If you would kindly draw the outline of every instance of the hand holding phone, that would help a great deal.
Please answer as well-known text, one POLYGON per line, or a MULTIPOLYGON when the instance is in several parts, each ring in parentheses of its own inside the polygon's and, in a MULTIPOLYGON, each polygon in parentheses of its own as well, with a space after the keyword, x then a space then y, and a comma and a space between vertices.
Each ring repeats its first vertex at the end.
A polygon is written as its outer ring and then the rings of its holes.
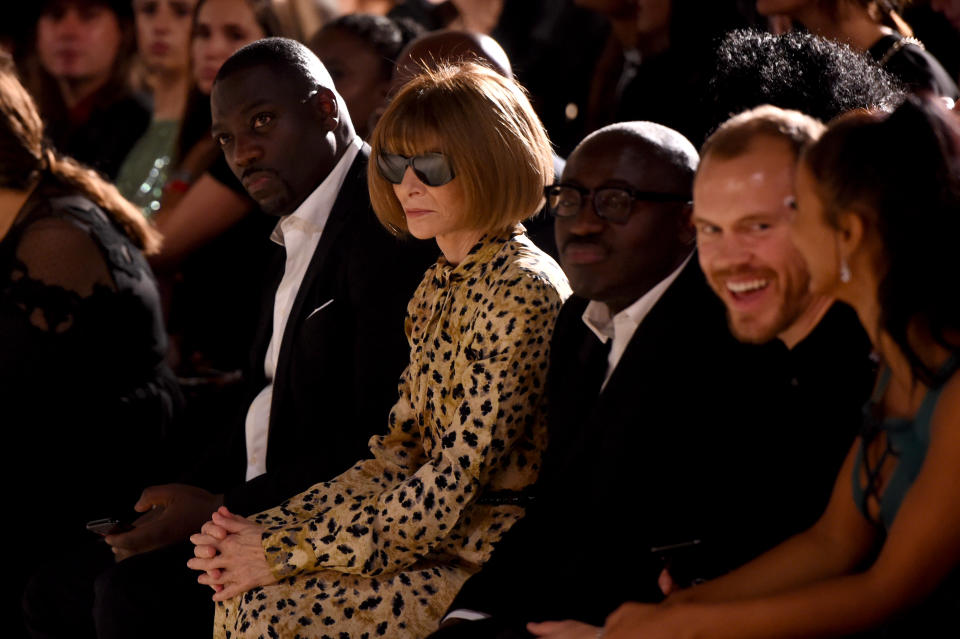
POLYGON ((86 523, 86 529, 101 536, 104 536, 128 531, 134 528, 129 520, 122 520, 112 517, 92 520, 86 523))
MULTIPOLYGON (((702 542, 699 538, 689 541, 650 548, 650 553, 659 556, 663 566, 663 570, 668 576, 674 587, 681 589, 687 588, 703 581, 703 565, 699 558, 699 552, 702 542)), ((659 585, 664 591, 664 583, 659 585)), ((661 583, 663 580, 663 575, 661 575, 661 583)))

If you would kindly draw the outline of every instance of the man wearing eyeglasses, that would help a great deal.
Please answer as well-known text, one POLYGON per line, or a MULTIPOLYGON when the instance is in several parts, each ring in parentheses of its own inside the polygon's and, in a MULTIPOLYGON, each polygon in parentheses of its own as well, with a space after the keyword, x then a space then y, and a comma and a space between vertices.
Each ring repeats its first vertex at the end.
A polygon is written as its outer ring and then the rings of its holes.
POLYGON ((560 180, 546 189, 549 210, 555 217, 559 258, 575 292, 562 309, 554 332, 548 386, 550 439, 533 507, 495 551, 490 563, 466 585, 438 637, 529 637, 527 622, 574 618, 600 624, 624 600, 659 601, 658 577, 668 561, 678 582, 719 574, 778 540, 780 507, 741 517, 750 496, 744 471, 755 455, 751 439, 769 423, 773 393, 765 377, 765 349, 737 342, 727 329, 723 306, 711 292, 695 258, 690 199, 699 155, 687 139, 671 129, 647 121, 610 125, 587 137, 572 153, 560 180))

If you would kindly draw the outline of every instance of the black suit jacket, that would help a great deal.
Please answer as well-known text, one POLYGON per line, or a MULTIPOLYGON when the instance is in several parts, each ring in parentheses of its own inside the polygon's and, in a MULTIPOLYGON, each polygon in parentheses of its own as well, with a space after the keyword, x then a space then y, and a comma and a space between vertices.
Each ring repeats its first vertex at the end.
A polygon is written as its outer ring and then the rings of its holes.
MULTIPOLYGON (((598 393, 604 360, 599 341, 580 319, 588 300, 572 297, 561 311, 553 338, 548 386, 550 439, 534 505, 503 541, 486 567, 467 584, 452 608, 471 608, 503 617, 522 636, 520 621, 574 618, 600 623, 618 605, 626 600, 659 601, 657 577, 664 563, 650 548, 700 539, 697 551, 675 559, 698 576, 711 577, 732 568, 810 524, 821 511, 837 471, 857 429, 858 407, 869 386, 870 367, 867 346, 854 316, 843 320, 845 334, 858 338, 835 346, 852 354, 840 366, 851 382, 836 432, 809 445, 797 443, 805 438, 804 416, 832 411, 833 398, 802 408, 789 395, 791 385, 782 345, 755 346, 738 343, 728 332, 722 305, 708 288, 694 257, 638 328, 602 393, 598 393), (793 496, 813 492, 817 494, 799 505, 793 496)), ((818 419, 836 424, 831 414, 817 414, 818 419)))
MULTIPOLYGON (((388 412, 398 396, 397 381, 410 356, 404 332, 406 305, 427 268, 439 255, 435 243, 396 239, 381 226, 370 206, 365 177, 370 148, 365 145, 349 170, 297 294, 283 334, 273 386, 265 474, 245 483, 246 456, 244 414, 232 428, 219 480, 209 479, 215 490, 224 491, 226 506, 246 515, 274 506, 318 482, 332 478, 366 455, 369 437, 386 429, 388 412)), ((247 407, 266 384, 263 368, 265 353, 271 339, 274 295, 283 273, 285 255, 278 249, 275 280, 265 296, 261 323, 251 354, 247 407)))

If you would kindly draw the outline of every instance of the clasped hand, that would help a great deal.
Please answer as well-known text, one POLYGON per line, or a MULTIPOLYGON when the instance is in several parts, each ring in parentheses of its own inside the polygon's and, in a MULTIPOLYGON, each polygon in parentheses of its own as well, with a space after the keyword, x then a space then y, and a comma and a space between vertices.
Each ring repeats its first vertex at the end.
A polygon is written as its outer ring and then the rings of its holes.
POLYGON ((264 528, 242 517, 233 514, 222 505, 202 527, 200 533, 191 536, 190 540, 195 546, 195 557, 186 562, 189 568, 203 572, 198 578, 198 582, 210 586, 214 591, 213 600, 218 602, 227 600, 258 586, 269 585, 277 581, 270 568, 261 541, 264 528))

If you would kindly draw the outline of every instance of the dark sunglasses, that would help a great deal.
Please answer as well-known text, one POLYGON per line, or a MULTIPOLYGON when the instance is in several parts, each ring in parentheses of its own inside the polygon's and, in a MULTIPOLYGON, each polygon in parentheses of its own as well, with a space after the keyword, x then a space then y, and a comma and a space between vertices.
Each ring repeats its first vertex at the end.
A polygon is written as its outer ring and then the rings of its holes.
POLYGON ((600 217, 616 223, 625 223, 633 211, 633 205, 635 201, 654 202, 667 202, 690 203, 690 195, 645 191, 619 187, 605 187, 593 190, 574 185, 558 183, 544 188, 548 210, 554 217, 569 218, 578 215, 583 206, 588 200, 592 199, 594 211, 600 217))
POLYGON ((441 153, 427 153, 410 157, 401 155, 381 152, 377 157, 377 165, 380 175, 393 184, 400 184, 408 166, 413 169, 416 176, 425 184, 432 187, 441 186, 450 182, 455 176, 452 166, 447 156, 441 153))

